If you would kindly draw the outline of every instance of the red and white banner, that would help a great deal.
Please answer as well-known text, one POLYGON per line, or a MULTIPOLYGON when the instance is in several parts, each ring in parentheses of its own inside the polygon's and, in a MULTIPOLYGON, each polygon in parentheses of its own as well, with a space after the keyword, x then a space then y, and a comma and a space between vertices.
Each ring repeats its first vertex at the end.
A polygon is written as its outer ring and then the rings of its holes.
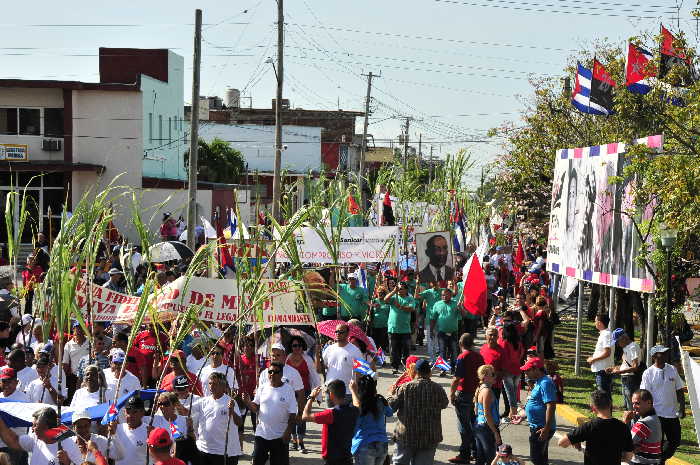
MULTIPOLYGON (((326 237, 334 242, 338 241, 338 256, 337 263, 393 262, 397 261, 397 249, 399 230, 397 226, 388 226, 384 227, 345 227, 341 229, 339 238, 333 237, 338 232, 326 227, 325 231, 326 237)), ((304 263, 334 263, 333 254, 328 248, 322 237, 313 228, 305 227, 298 230, 295 235, 300 261, 304 263)), ((289 262, 290 260, 285 250, 279 249, 276 256, 278 262, 289 262)))
MULTIPOLYGON (((198 317, 203 321, 218 323, 234 323, 247 309, 250 296, 240 291, 236 280, 193 277, 188 279, 182 277, 160 289, 153 295, 151 305, 157 309, 159 319, 173 318, 179 313, 185 312, 192 305, 203 306, 198 317)), ((265 326, 280 325, 314 325, 311 315, 304 312, 298 313, 296 302, 298 290, 288 281, 265 279, 260 281, 268 287, 261 307, 248 312, 245 322, 261 324, 265 326), (262 314, 262 321, 258 320, 258 314, 262 314)), ((86 315, 88 304, 88 292, 92 293, 92 321, 132 322, 139 306, 140 297, 128 295, 93 285, 89 289, 87 281, 81 279, 76 290, 76 299, 79 307, 86 315)))

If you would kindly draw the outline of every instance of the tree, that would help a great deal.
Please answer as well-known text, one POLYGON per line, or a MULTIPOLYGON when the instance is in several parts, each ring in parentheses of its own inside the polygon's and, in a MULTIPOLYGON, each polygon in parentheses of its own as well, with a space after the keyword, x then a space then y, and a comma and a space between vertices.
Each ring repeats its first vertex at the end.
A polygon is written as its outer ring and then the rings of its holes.
MULTIPOLYGON (((245 163, 241 152, 231 147, 229 142, 215 138, 210 144, 200 138, 198 142, 198 174, 197 179, 203 181, 234 184, 238 183, 244 172, 245 168, 245 163)), ((189 150, 185 154, 185 166, 189 167, 189 150)))

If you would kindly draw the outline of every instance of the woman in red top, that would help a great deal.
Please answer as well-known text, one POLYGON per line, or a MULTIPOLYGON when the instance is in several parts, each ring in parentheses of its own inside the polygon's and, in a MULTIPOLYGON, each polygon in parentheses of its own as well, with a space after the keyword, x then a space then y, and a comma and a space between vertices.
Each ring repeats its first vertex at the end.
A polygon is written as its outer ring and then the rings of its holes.
POLYGON ((503 375, 502 379, 504 387, 505 396, 509 409, 508 417, 516 424, 521 421, 517 416, 517 389, 521 374, 520 367, 524 352, 524 347, 522 341, 522 326, 515 320, 512 312, 506 312, 502 319, 503 325, 499 339, 498 344, 502 349, 502 363, 503 375))
MULTIPOLYGON (((235 368, 235 372, 239 387, 239 394, 246 394, 253 399, 257 384, 260 370, 264 368, 264 359, 255 353, 255 342, 254 338, 250 336, 246 336, 243 340, 243 350, 237 361, 235 368)), ((249 411, 245 410, 242 415, 242 423, 239 427, 239 437, 242 441, 245 419, 249 411)), ((255 413, 250 411, 252 425, 254 429, 257 422, 257 417, 255 413)))
MULTIPOLYGON (((294 336, 290 339, 292 352, 288 356, 286 360, 286 364, 294 368, 299 372, 304 386, 305 396, 309 395, 312 389, 320 385, 320 379, 316 370, 314 361, 305 353, 308 348, 304 339, 300 336, 294 336)), ((299 422, 294 427, 292 431, 292 440, 291 442, 293 450, 300 450, 302 454, 306 454, 307 450, 305 448, 303 440, 306 432, 306 422, 299 422)))
POLYGON ((23 285, 25 292, 25 313, 32 314, 34 290, 35 285, 42 282, 43 276, 43 270, 36 262, 36 254, 33 253, 27 257, 26 266, 21 273, 23 281, 23 285))

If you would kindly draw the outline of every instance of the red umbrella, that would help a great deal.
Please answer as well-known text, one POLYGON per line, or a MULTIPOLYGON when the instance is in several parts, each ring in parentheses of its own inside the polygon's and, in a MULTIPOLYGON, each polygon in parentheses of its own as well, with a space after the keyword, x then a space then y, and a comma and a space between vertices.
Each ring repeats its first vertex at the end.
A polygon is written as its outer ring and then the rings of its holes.
POLYGON ((347 324, 349 328, 349 338, 354 337, 364 342, 366 345, 368 351, 375 351, 376 349, 367 336, 360 328, 352 324, 349 324, 341 320, 328 320, 317 323, 317 328, 319 333, 336 341, 336 336, 335 331, 338 324, 347 324))

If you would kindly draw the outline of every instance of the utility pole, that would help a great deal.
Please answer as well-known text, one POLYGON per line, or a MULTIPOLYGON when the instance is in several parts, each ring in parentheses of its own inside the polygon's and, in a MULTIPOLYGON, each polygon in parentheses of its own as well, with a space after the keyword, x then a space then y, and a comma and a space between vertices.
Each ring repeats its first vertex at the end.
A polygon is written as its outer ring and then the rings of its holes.
POLYGON ((368 120, 370 111, 371 91, 372 81, 373 77, 381 77, 381 75, 374 75, 371 71, 366 75, 368 79, 365 107, 365 114, 363 130, 363 135, 361 143, 360 154, 358 178, 358 183, 360 191, 360 205, 363 210, 366 204, 365 192, 363 187, 364 183, 365 158, 366 148, 366 143, 368 128, 368 120))
POLYGON ((190 148, 188 182, 188 201, 187 224, 187 245, 194 250, 196 239, 196 211, 197 189, 198 159, 199 94, 200 90, 201 43, 202 15, 202 9, 197 9, 195 15, 195 27, 193 61, 193 80, 192 87, 190 148))
POLYGON ((429 163, 430 161, 429 170, 429 180, 430 184, 432 184, 433 176, 434 175, 433 170, 434 170, 433 165, 433 147, 431 144, 430 149, 430 154, 429 163))
POLYGON ((418 158, 419 166, 422 159, 422 133, 420 133, 419 136, 419 143, 418 154, 418 158))
POLYGON ((409 128, 411 117, 405 117, 406 121, 405 122, 404 147, 403 166, 404 170, 406 169, 408 156, 409 131, 409 128))
POLYGON ((276 71, 277 83, 275 113, 275 156, 274 161, 273 184, 272 215, 277 222, 281 222, 280 208, 281 194, 281 174, 282 134, 282 105, 283 85, 284 31, 284 15, 283 0, 277 0, 278 8, 278 15, 277 30, 278 34, 277 49, 277 67, 276 71))

